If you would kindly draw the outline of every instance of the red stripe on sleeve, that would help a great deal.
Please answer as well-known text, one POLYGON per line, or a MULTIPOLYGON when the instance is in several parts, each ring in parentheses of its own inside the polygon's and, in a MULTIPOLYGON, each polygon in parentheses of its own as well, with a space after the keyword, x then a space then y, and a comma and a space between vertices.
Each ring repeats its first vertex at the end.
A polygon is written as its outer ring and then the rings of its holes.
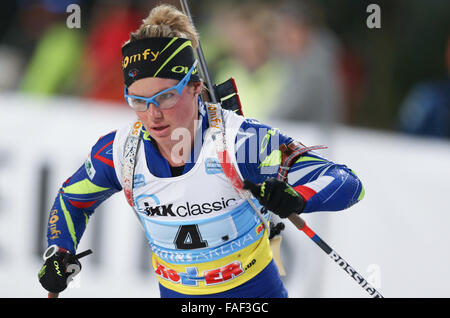
POLYGON ((293 188, 302 196, 305 201, 309 200, 310 198, 316 194, 316 191, 308 187, 301 185, 299 185, 293 188))
POLYGON ((113 140, 109 142, 98 151, 94 156, 94 158, 114 168, 114 164, 113 160, 106 158, 98 154, 101 152, 108 146, 114 142, 113 140))
POLYGON ((79 201, 67 200, 75 207, 81 209, 85 209, 90 207, 96 203, 97 201, 98 200, 93 201, 89 201, 83 202, 79 201))

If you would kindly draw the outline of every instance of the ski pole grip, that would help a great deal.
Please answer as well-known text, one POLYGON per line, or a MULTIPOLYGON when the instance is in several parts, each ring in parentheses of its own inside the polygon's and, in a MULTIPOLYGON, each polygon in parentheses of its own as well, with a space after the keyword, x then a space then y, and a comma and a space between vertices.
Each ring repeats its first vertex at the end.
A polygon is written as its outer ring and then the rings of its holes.
POLYGON ((75 255, 76 258, 79 259, 86 256, 91 254, 93 253, 92 250, 89 249, 85 251, 75 255))
POLYGON ((292 213, 292 214, 288 216, 288 219, 298 228, 296 229, 302 230, 305 225, 305 221, 297 214, 296 213, 292 213))

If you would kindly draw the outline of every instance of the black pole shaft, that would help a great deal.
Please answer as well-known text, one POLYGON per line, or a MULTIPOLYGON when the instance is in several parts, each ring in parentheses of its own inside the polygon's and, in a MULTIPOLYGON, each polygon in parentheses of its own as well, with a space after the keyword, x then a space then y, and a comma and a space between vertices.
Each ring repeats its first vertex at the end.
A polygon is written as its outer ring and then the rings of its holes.
MULTIPOLYGON (((197 56, 199 60, 200 68, 202 75, 206 83, 212 103, 218 103, 217 99, 215 95, 215 91, 209 74, 208 69, 206 62, 200 42, 199 42, 197 47, 196 50, 197 56)), ((193 26, 194 25, 191 13, 189 7, 187 3, 187 0, 180 0, 180 3, 183 11, 189 19, 189 20, 193 26)))
POLYGON ((362 287, 371 297, 376 298, 384 298, 376 288, 374 287, 361 275, 346 261, 335 251, 324 241, 316 234, 314 232, 314 236, 310 238, 340 267, 362 287))

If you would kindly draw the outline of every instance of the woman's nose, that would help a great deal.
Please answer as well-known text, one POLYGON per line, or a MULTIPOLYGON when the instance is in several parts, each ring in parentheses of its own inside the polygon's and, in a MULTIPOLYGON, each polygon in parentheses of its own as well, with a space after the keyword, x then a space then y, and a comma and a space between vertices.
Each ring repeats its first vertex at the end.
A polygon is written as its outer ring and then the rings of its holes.
POLYGON ((150 103, 149 106, 148 110, 148 114, 153 118, 158 119, 163 117, 163 115, 160 109, 152 103, 150 103))

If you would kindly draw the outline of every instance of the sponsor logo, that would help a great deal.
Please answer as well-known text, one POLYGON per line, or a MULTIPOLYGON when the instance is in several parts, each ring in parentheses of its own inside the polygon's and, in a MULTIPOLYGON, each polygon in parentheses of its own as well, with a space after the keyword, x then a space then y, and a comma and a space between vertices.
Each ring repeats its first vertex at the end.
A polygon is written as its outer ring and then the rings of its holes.
POLYGON ((256 227, 255 231, 256 229, 256 234, 259 235, 264 231, 264 225, 265 224, 261 223, 256 227))
POLYGON ((161 205, 155 205, 146 201, 143 202, 144 207, 138 208, 139 212, 151 217, 155 216, 174 217, 186 217, 207 214, 214 212, 221 211, 234 203, 231 203, 237 200, 234 198, 227 199, 221 198, 221 201, 208 202, 202 203, 194 203, 194 204, 187 202, 183 205, 175 206, 173 204, 161 205))
POLYGON ((138 174, 134 175, 134 180, 133 184, 134 188, 138 188, 144 186, 145 184, 145 178, 143 174, 138 174))
POLYGON ((178 272, 172 269, 170 269, 161 264, 156 263, 155 274, 162 278, 173 283, 191 286, 198 286, 198 281, 203 281, 205 285, 215 285, 227 282, 239 276, 245 272, 240 261, 235 261, 222 267, 206 271, 203 272, 203 276, 199 277, 197 267, 190 267, 186 268, 186 272, 178 272))
POLYGON ((123 60, 122 67, 125 69, 129 64, 134 63, 138 61, 145 60, 149 59, 148 60, 152 62, 156 60, 160 53, 159 51, 154 52, 150 49, 147 49, 140 53, 139 53, 129 56, 125 56, 123 60))
MULTIPOLYGON (((187 74, 189 71, 189 67, 185 66, 174 66, 171 70, 172 72, 177 73, 182 73, 187 74)), ((193 74, 195 74, 199 71, 196 69, 194 69, 192 73, 193 74)))
POLYGON ((55 261, 53 262, 55 270, 57 275, 62 277, 62 275, 60 269, 59 264, 57 260, 53 260, 55 261))
POLYGON ((343 269, 363 288, 372 296, 375 298, 382 298, 381 294, 368 282, 352 267, 334 251, 332 250, 329 254, 330 258, 332 259, 343 269))
POLYGON ((205 282, 206 285, 214 285, 223 283, 241 275, 244 271, 241 262, 236 261, 222 267, 204 272, 205 282))
POLYGON ((96 173, 96 171, 92 163, 91 157, 90 153, 87 159, 84 164, 86 172, 90 179, 92 180, 96 173))
POLYGON ((147 207, 140 206, 142 205, 140 203, 145 200, 145 203, 147 203, 147 205, 160 205, 160 202, 157 196, 153 194, 149 195, 145 194, 141 195, 139 195, 135 200, 135 204, 136 208, 139 212, 143 212, 141 211, 147 207))
POLYGON ((131 134, 134 136, 138 136, 142 126, 142 123, 139 121, 138 121, 133 124, 133 130, 131 134))
POLYGON ((214 174, 223 173, 223 171, 219 161, 217 158, 206 158, 205 163, 205 169, 207 174, 214 174))
POLYGON ((49 221, 49 230, 51 235, 50 239, 57 239, 61 233, 62 232, 57 229, 56 223, 59 219, 58 215, 58 211, 59 210, 55 209, 51 211, 49 221))
POLYGON ((190 286, 198 286, 198 281, 202 279, 198 277, 198 271, 196 267, 190 267, 186 268, 186 272, 178 272, 172 269, 170 269, 161 264, 157 262, 156 264, 155 273, 158 276, 170 282, 190 286))
POLYGON ((207 108, 209 111, 208 113, 210 117, 209 122, 210 120, 210 126, 215 128, 220 129, 222 121, 220 117, 221 116, 218 111, 216 106, 213 104, 208 104, 207 108))
POLYGON ((133 69, 128 72, 128 76, 131 78, 135 78, 137 75, 139 71, 137 69, 133 69))

